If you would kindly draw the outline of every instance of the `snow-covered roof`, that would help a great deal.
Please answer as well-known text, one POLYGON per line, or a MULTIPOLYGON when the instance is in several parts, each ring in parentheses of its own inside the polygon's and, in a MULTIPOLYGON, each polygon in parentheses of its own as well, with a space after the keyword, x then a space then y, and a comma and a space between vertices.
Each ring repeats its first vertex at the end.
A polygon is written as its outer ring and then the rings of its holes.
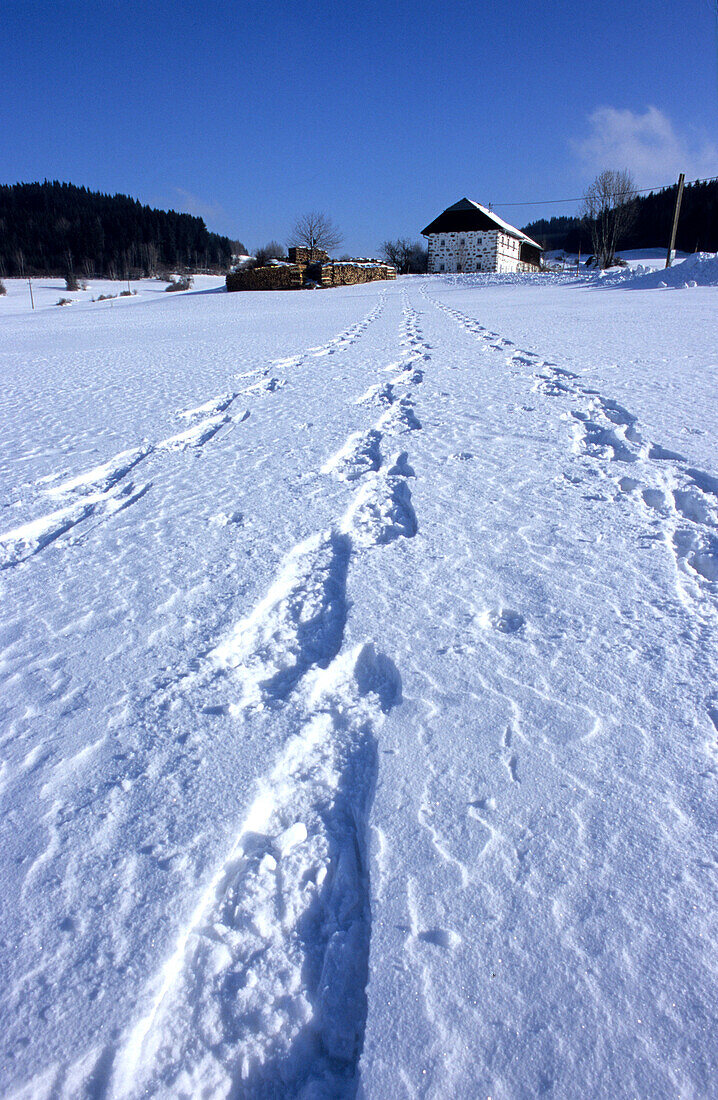
POLYGON ((427 236, 436 233, 458 232, 496 228, 521 241, 539 249, 540 245, 520 230, 510 224, 483 205, 465 197, 445 210, 435 220, 422 230, 422 235, 427 236))

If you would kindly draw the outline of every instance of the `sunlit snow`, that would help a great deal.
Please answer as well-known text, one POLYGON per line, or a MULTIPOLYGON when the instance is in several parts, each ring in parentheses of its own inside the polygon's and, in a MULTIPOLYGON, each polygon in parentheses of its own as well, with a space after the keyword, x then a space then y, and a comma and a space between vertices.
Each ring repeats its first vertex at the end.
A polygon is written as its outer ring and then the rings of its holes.
POLYGON ((312 293, 225 294, 220 279, 198 278, 192 291, 167 295, 161 282, 138 282, 135 295, 92 302, 120 286, 96 282, 61 309, 62 280, 26 282, 11 279, 0 303, 0 603, 0 869, 0 1093, 14 1097, 486 1097, 704 1097, 716 1094, 716 780, 718 776, 718 260, 699 254, 668 270, 636 260, 627 271, 590 274, 417 277, 312 293))

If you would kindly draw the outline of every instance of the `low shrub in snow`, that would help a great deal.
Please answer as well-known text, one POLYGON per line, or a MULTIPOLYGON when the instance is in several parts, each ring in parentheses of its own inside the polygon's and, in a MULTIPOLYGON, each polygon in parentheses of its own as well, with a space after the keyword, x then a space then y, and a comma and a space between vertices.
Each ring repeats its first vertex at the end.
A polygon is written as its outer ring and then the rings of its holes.
POLYGON ((0 278, 0 296, 4 296, 7 292, 6 288, 2 280, 0 278))
POLYGON ((73 300, 68 298, 62 297, 64 298, 60 298, 56 304, 59 306, 64 306, 68 305, 73 304, 73 300))
POLYGON ((193 280, 192 275, 185 275, 177 277, 172 277, 170 283, 165 289, 168 291, 181 291, 188 290, 192 286, 193 280))

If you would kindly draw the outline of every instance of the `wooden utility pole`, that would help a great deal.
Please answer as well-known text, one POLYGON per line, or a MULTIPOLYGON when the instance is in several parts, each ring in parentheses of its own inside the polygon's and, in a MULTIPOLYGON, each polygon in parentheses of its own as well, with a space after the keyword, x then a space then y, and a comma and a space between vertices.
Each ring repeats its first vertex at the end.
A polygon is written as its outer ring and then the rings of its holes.
POLYGON ((671 237, 667 255, 665 267, 667 268, 671 266, 675 244, 677 229, 685 178, 685 174, 681 173, 679 177, 677 193, 672 228, 671 237))
POLYGON ((31 280, 32 279, 28 278, 28 283, 30 292, 31 302, 32 309, 34 310, 34 300, 32 287, 31 280))

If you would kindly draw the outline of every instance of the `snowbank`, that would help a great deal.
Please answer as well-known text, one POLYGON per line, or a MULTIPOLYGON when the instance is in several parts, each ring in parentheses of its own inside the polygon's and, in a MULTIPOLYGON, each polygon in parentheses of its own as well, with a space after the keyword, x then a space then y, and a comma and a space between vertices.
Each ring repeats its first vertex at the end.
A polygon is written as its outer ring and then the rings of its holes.
POLYGON ((684 260, 667 269, 641 265, 627 271, 603 273, 603 285, 622 286, 632 289, 664 289, 668 288, 681 289, 699 286, 718 286, 718 254, 698 252, 689 256, 684 260))

